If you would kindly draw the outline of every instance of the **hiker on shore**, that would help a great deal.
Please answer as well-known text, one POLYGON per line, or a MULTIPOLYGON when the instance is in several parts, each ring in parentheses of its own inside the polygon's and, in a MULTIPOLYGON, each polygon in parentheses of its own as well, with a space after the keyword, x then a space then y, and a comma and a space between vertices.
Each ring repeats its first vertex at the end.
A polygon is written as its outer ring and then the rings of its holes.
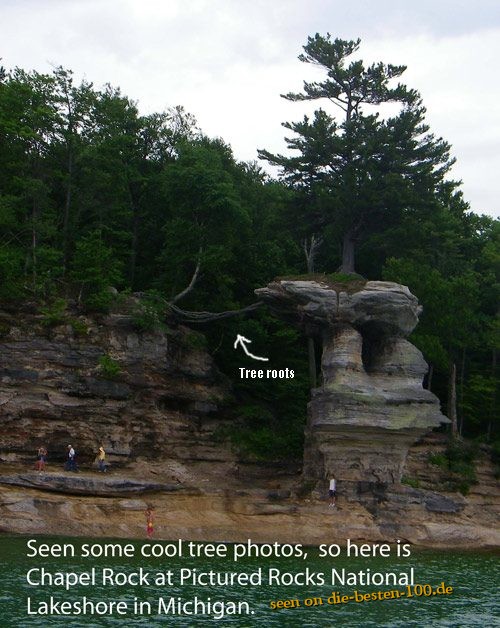
POLYGON ((330 501, 329 506, 333 508, 336 506, 336 498, 337 494, 336 485, 336 480, 334 476, 332 474, 332 478, 330 479, 329 488, 329 495, 330 501))
POLYGON ((70 444, 67 448, 67 457, 66 468, 68 471, 72 471, 76 472, 78 469, 77 470, 76 459, 76 453, 72 445, 70 444))
POLYGON ((152 506, 148 506, 146 512, 145 511, 146 521, 146 530, 148 538, 151 538, 153 534, 154 529, 153 522, 153 508, 152 506))
POLYGON ((44 446, 40 446, 38 449, 37 454, 36 469, 39 473, 45 470, 45 466, 47 459, 47 454, 48 454, 47 450, 44 446))
POLYGON ((99 448, 96 458, 97 465, 100 472, 107 472, 107 469, 105 461, 106 454, 104 449, 102 445, 99 448))

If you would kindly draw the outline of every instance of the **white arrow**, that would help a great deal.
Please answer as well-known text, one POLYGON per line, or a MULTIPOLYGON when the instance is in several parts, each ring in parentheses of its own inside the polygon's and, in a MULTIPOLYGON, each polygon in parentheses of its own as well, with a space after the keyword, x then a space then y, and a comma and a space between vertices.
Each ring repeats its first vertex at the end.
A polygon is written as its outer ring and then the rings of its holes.
POLYGON ((238 348, 238 344, 240 344, 246 354, 253 359, 263 361, 268 361, 270 358, 264 357, 256 356, 249 352, 245 343, 250 344, 252 341, 246 338, 239 334, 237 334, 236 340, 234 344, 234 349, 238 348))

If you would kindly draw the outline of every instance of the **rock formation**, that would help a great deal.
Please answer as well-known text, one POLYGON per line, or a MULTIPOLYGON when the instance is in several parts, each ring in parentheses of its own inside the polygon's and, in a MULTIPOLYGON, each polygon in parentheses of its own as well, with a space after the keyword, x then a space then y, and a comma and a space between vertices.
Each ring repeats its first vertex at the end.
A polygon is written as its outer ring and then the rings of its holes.
POLYGON ((428 368, 419 350, 405 339, 417 325, 420 308, 417 300, 406 287, 395 283, 368 281, 338 286, 319 281, 278 280, 255 292, 279 316, 300 326, 307 334, 321 338, 323 349, 321 361, 322 385, 312 391, 312 399, 309 404, 304 461, 304 475, 321 481, 334 475, 342 481, 344 491, 360 489, 365 483, 386 485, 399 482, 409 446, 430 429, 448 421, 440 412, 438 399, 421 385, 428 368))
POLYGON ((439 547, 500 547, 497 524, 500 513, 499 487, 486 449, 477 464, 479 482, 465 498, 448 487, 428 458, 442 454, 446 446, 444 435, 425 436, 410 451, 403 474, 412 480, 412 487, 396 482, 407 443, 441 420, 436 399, 420 386, 425 367, 418 352, 403 339, 416 323, 419 306, 404 287, 386 284, 350 285, 349 291, 315 282, 277 282, 260 293, 282 317, 301 323, 308 333, 324 337, 323 386, 314 392, 307 431, 306 472, 318 481, 334 471, 341 480, 338 510, 328 509, 325 489, 311 493, 311 482, 290 470, 238 460, 218 430, 228 425, 220 410, 228 387, 202 345, 202 337, 186 328, 138 332, 131 317, 120 314, 90 318, 70 310, 65 321, 54 326, 27 304, 22 310, 0 312, 0 533, 89 535, 144 538, 144 509, 151 503, 155 508, 155 533, 158 539, 228 540, 317 544, 335 542, 353 540, 394 542, 401 538, 420 545, 439 547), (71 442, 80 454, 80 474, 62 471, 65 447, 71 442), (101 441, 111 464, 109 473, 101 474, 90 464, 101 441), (49 448, 49 464, 42 475, 33 470, 34 454, 41 443, 49 448), (108 356, 120 369, 114 375, 102 367, 102 356, 108 356))
POLYGON ((38 448, 42 443, 49 450, 49 464, 62 463, 69 442, 75 447, 81 464, 90 465, 100 444, 104 445, 108 460, 116 467, 138 459, 191 461, 204 460, 231 461, 234 457, 229 449, 213 442, 212 433, 221 423, 216 411, 227 393, 227 386, 207 352, 201 348, 200 334, 183 327, 161 331, 138 332, 130 315, 119 314, 90 318, 75 314, 56 326, 50 326, 41 314, 25 312, 0 313, 0 461, 11 463, 33 461, 38 448), (115 367, 114 372, 107 371, 103 355, 115 367))

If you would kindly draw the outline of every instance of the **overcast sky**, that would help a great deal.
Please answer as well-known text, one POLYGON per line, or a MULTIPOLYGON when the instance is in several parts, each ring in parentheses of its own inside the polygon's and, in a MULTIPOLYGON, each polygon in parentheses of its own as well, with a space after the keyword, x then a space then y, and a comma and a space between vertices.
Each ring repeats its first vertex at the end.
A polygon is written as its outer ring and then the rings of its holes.
POLYGON ((196 117, 202 130, 209 136, 220 136, 231 145, 238 160, 256 160, 258 147, 281 152, 285 151, 283 121, 301 119, 305 105, 282 100, 280 94, 301 89, 303 78, 310 78, 312 69, 296 60, 309 35, 330 33, 335 37, 362 39, 360 55, 364 60, 408 65, 403 81, 422 93, 431 130, 451 143, 457 160, 452 177, 463 180, 463 191, 474 212, 500 216, 497 182, 500 175, 500 123, 499 118, 500 0, 247 0, 0 0, 0 55, 4 66, 50 72, 51 64, 73 69, 78 80, 84 77, 98 87, 107 82, 120 87, 125 94, 137 101, 141 112, 147 113, 180 104, 196 117))

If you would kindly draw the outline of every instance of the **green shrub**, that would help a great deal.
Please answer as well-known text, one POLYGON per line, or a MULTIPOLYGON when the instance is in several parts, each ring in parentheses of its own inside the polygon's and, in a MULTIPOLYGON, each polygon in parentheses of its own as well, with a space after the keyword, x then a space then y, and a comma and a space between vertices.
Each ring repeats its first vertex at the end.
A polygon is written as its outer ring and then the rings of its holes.
POLYGON ((279 432, 267 425, 262 425, 258 427, 237 426, 227 429, 226 433, 232 444, 241 456, 246 457, 261 462, 270 462, 291 460, 299 458, 302 451, 303 444, 302 440, 294 431, 279 432))
POLYGON ((62 324, 67 320, 66 316, 67 300, 60 298, 53 301, 50 305, 40 308, 40 310, 43 315, 42 324, 47 327, 51 327, 62 324))
POLYGON ((165 301, 158 292, 153 290, 147 292, 134 307, 132 313, 132 320, 135 327, 140 331, 151 331, 165 328, 164 320, 165 316, 165 301))
POLYGON ((450 464, 450 469, 453 470, 453 465, 458 464, 466 463, 470 464, 473 463, 477 455, 478 447, 476 443, 456 438, 451 438, 445 452, 450 464))
POLYGON ((84 304, 87 311, 106 314, 109 313, 111 307, 116 297, 113 291, 110 287, 106 287, 93 293, 87 295, 84 299, 84 304))
POLYGON ((240 406, 239 414, 250 426, 266 424, 270 424, 274 419, 272 412, 266 408, 262 406, 254 404, 249 404, 240 406))
POLYGON ((84 321, 82 321, 79 319, 70 319, 70 321, 69 322, 74 332, 77 336, 84 336, 88 334, 89 329, 87 325, 84 321))
POLYGON ((416 478, 412 478, 405 476, 403 476, 401 480, 401 484, 407 485, 414 488, 419 488, 420 483, 418 479, 416 478))
POLYGON ((477 482, 474 462, 478 449, 477 444, 475 443, 458 438, 451 438, 444 453, 432 454, 429 455, 429 462, 443 469, 444 473, 443 479, 446 490, 453 491, 458 491, 465 495, 469 493, 471 486, 477 482))
MULTIPOLYGON (((0 299, 4 301, 16 301, 22 299, 25 294, 25 279, 23 269, 24 262, 22 250, 13 245, 0 244, 0 299)), ((0 211, 1 209, 2 197, 0 197, 0 211)))
POLYGON ((195 331, 191 330, 188 334, 183 337, 182 341, 185 346, 193 350, 205 350, 207 347, 207 342, 206 338, 202 333, 195 331))
POLYGON ((104 353, 99 359, 99 365, 100 371, 104 378, 109 379, 114 379, 120 374, 121 370, 120 364, 108 355, 104 353))
POLYGON ((442 453, 432 454, 433 453, 429 454, 428 459, 429 463, 437 466, 443 468, 448 468, 448 461, 447 457, 443 454, 442 453))
POLYGON ((276 442, 275 435, 267 425, 256 429, 244 428, 236 431, 231 434, 231 439, 241 455, 250 457, 258 461, 264 461, 271 460, 276 458, 276 442))

